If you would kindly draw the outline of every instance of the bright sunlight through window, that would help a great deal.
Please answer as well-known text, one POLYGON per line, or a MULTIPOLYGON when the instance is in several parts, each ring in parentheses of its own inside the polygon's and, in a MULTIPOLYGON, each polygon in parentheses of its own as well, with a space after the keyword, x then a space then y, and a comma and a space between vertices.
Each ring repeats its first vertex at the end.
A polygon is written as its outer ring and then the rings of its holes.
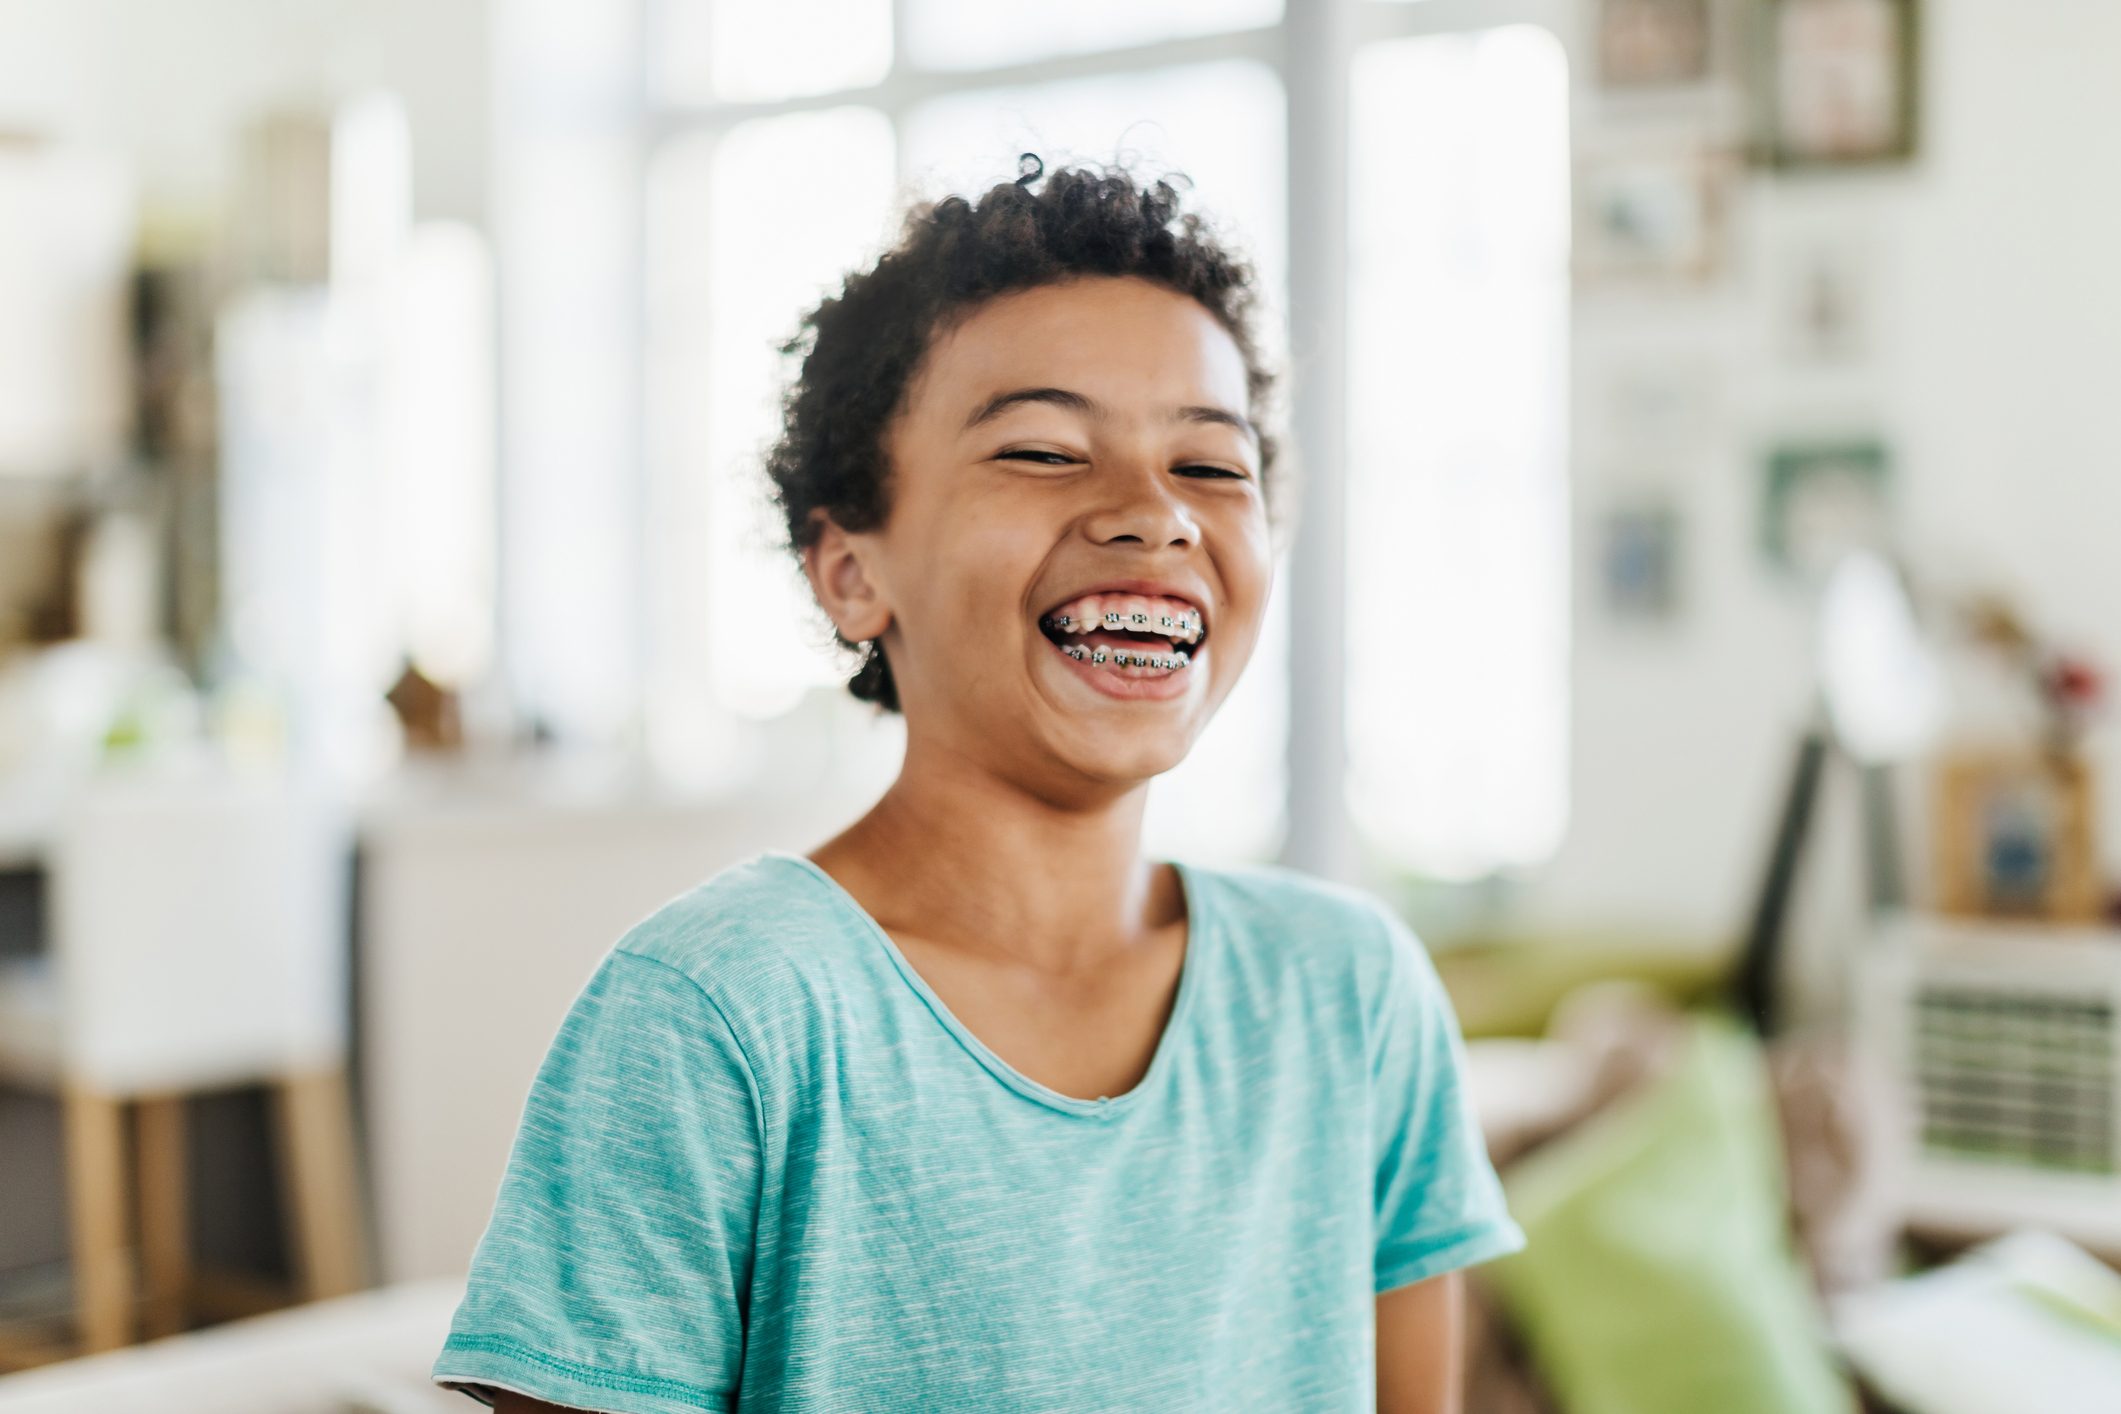
POLYGON ((726 711, 761 720, 786 712, 812 687, 836 683, 847 667, 832 653, 830 628, 792 556, 782 553, 763 457, 777 431, 784 372, 777 345, 796 332, 798 316, 876 253, 893 205, 894 145, 889 121, 872 109, 841 107, 741 123, 721 138, 681 138, 659 154, 651 173, 648 319, 656 435, 653 533, 659 552, 657 689, 665 758, 683 753, 675 738, 726 711), (759 211, 760 192, 772 192, 770 213, 759 211))
POLYGON ((1349 521, 1348 806, 1367 847, 1396 867, 1454 880, 1535 864, 1559 847, 1567 812, 1569 501, 1566 474, 1568 291, 1568 79, 1562 47, 1548 30, 1523 25, 1367 45, 1357 56, 1353 80, 1349 521))

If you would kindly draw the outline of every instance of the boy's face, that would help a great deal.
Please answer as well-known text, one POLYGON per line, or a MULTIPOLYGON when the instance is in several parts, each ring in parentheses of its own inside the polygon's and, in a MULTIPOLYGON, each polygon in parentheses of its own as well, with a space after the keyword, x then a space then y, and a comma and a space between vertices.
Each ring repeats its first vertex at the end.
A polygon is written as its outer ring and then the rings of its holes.
MULTIPOLYGON (((1008 776, 1132 785, 1179 764, 1252 655, 1272 581, 1273 550, 1242 356, 1226 330, 1198 302, 1140 278, 1091 277, 994 298, 934 342, 885 438, 894 477, 886 526, 848 539, 861 571, 827 570, 833 588, 855 587, 847 598, 820 595, 852 640, 881 634, 909 729, 1008 776), (1196 645, 1181 620, 1163 640, 1130 643, 1117 633, 1049 633, 1041 621, 1104 586, 1131 579, 1164 585, 1194 610, 1204 632, 1196 645), (1181 649, 1191 660, 1178 670, 1117 666, 1121 652, 1171 658, 1181 649), (1025 390, 1049 390, 1041 397, 995 401, 1025 390)), ((1145 595, 1153 629, 1176 605, 1145 595)), ((1131 595, 1108 590, 1097 610, 1124 609, 1131 595)))

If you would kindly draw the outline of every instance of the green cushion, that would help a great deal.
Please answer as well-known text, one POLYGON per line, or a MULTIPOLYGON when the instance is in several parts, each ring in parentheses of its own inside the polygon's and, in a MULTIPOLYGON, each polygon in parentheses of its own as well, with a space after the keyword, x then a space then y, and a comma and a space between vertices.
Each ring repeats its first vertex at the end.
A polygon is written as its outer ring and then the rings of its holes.
POLYGON ((1511 1211, 1528 1236, 1526 1247, 1483 1268, 1560 1407, 1567 1414, 1842 1414, 1856 1407, 1850 1383, 1827 1345, 1827 1325, 1786 1229, 1779 1126, 1758 1040, 1734 1017, 1721 1009, 1689 1012, 1671 1070, 1509 1166, 1502 1176, 1511 1211))

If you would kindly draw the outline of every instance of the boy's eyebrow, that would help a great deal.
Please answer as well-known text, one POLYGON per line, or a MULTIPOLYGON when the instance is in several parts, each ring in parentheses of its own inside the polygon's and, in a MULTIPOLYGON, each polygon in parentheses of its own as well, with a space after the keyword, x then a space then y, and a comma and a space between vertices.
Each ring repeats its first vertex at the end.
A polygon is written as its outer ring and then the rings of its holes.
MULTIPOLYGON (((968 432, 1020 404, 1044 403, 1085 414, 1099 421, 1109 420, 1109 410, 1094 399, 1078 392, 1049 386, 1019 388, 994 395, 977 406, 962 425, 960 434, 968 432)), ((1259 429, 1249 417, 1216 406, 1186 405, 1171 409, 1170 420, 1229 426, 1250 437, 1256 444, 1260 439, 1259 429)))

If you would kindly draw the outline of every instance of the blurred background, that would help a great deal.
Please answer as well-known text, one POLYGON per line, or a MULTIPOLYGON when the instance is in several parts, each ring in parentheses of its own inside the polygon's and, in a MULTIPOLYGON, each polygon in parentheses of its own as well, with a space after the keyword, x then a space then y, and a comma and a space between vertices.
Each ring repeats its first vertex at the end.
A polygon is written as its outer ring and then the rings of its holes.
POLYGON ((1015 178, 1019 153, 1172 173, 1264 276, 1270 353, 1286 364, 1302 507, 1259 653, 1193 756, 1151 791, 1148 849, 1211 863, 1278 862, 1375 890, 1421 931, 1459 1008, 1471 1089, 1529 1247, 1472 1275, 1473 1411, 2121 1409, 2121 777, 2104 683, 2121 656, 2121 175, 2098 145, 2121 126, 2121 10, 2060 0, 1134 0, 1033 7, 930 0, 0 0, 0 1372, 0 1410, 401 1411, 466 1407, 426 1384, 539 1058, 593 964, 628 925, 741 855, 815 845, 859 814, 895 774, 902 729, 854 700, 796 564, 777 555, 761 463, 799 316, 885 247, 906 204, 1015 178))

